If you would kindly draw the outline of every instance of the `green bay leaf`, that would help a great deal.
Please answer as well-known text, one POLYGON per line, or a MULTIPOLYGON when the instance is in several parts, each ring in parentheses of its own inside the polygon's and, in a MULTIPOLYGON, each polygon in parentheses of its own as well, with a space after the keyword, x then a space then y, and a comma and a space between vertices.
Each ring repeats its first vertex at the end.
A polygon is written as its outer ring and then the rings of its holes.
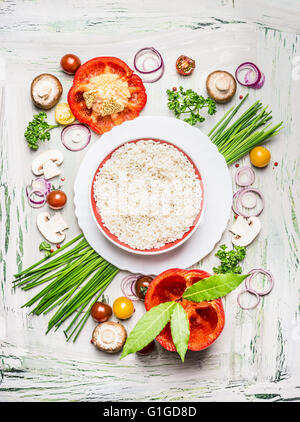
POLYGON ((249 275, 242 275, 230 273, 225 273, 227 274, 214 275, 208 278, 203 279, 198 282, 187 288, 183 295, 183 298, 192 301, 197 302, 208 301, 216 299, 222 297, 226 295, 238 287, 249 275))
POLYGON ((130 333, 125 343, 121 357, 122 358, 129 354, 134 353, 140 350, 149 344, 163 329, 170 320, 173 311, 176 304, 175 302, 165 302, 154 307, 145 313, 130 333))
POLYGON ((187 350, 190 334, 189 323, 186 312, 182 306, 178 303, 176 303, 171 317, 171 328, 172 338, 175 345, 177 351, 181 358, 182 362, 184 362, 184 358, 187 350))

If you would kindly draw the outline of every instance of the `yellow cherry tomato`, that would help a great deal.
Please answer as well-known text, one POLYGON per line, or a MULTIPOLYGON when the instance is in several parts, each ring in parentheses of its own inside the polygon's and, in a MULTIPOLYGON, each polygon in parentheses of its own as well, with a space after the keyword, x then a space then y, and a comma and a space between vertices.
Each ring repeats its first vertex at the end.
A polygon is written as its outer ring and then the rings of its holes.
POLYGON ((68 103, 61 103, 57 105, 55 111, 55 118, 58 123, 62 125, 67 125, 72 123, 75 121, 75 117, 71 111, 70 107, 69 107, 68 103))
POLYGON ((134 306, 132 301, 126 297, 123 296, 116 299, 113 304, 113 311, 116 317, 120 319, 127 319, 131 317, 134 311, 134 306))
POLYGON ((250 160, 254 167, 264 167, 268 165, 270 161, 271 157, 270 151, 262 146, 258 146, 258 147, 253 148, 250 153, 250 160))

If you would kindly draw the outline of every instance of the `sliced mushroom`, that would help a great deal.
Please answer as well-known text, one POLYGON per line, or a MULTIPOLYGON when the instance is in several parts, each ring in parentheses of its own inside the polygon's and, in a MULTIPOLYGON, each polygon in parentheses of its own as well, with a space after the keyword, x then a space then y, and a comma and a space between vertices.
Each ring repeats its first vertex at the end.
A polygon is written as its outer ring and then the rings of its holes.
POLYGON ((239 216, 236 221, 229 230, 234 234, 232 238, 232 243, 237 246, 241 246, 244 247, 249 245, 256 237, 260 233, 261 225, 260 220, 256 217, 252 217, 246 218, 239 216))
POLYGON ((119 352, 122 348, 125 342, 127 337, 127 333, 125 327, 121 323, 109 321, 98 325, 95 328, 92 335, 92 342, 99 350, 104 351, 110 353, 114 353, 119 352))
POLYGON ((55 76, 50 74, 44 73, 34 78, 31 85, 31 96, 34 103, 37 107, 46 110, 50 109, 55 106, 58 102, 62 94, 63 90, 62 84, 55 76))
POLYGON ((226 71, 217 70, 213 72, 208 75, 206 82, 206 86, 209 96, 213 99, 218 103, 225 103, 231 100, 234 95, 236 91, 236 81, 233 75, 226 71))
POLYGON ((33 160, 32 165, 32 171, 35 175, 39 176, 40 175, 44 175, 45 179, 49 179, 54 177, 60 174, 61 172, 57 167, 62 163, 64 158, 62 152, 58 150, 49 150, 39 155, 33 160))
POLYGON ((68 226, 62 217, 60 213, 56 213, 51 217, 49 213, 45 212, 41 212, 37 217, 37 226, 39 230, 48 242, 55 244, 58 244, 64 241, 66 235, 65 234, 64 230, 68 228, 68 226))

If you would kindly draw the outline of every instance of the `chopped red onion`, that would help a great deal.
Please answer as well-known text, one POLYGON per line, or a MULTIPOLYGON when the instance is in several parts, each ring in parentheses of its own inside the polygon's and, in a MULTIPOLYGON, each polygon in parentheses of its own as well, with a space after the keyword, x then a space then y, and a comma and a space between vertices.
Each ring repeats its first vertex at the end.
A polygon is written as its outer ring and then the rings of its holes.
POLYGON ((259 273, 264 275, 267 276, 267 277, 269 281, 269 287, 265 290, 263 292, 259 292, 256 290, 255 290, 258 295, 260 296, 264 296, 269 294, 272 290, 274 286, 274 279, 271 273, 268 271, 261 268, 257 268, 259 269, 254 269, 249 272, 249 274, 251 274, 245 281, 246 289, 250 290, 254 290, 251 286, 251 282, 256 275, 259 274, 259 273))
POLYGON ((245 167, 241 167, 236 171, 235 178, 236 184, 243 187, 247 187, 253 184, 255 180, 255 174, 252 168, 248 166, 243 166, 245 167), (244 180, 245 178, 246 175, 246 180, 244 180))
POLYGON ((246 288, 246 289, 240 292, 237 297, 237 302, 241 309, 246 310, 251 310, 256 308, 260 302, 260 296, 255 290, 249 289, 246 288), (243 294, 247 293, 251 294, 256 297, 256 302, 251 306, 247 307, 241 304, 241 303, 240 299, 243 294))

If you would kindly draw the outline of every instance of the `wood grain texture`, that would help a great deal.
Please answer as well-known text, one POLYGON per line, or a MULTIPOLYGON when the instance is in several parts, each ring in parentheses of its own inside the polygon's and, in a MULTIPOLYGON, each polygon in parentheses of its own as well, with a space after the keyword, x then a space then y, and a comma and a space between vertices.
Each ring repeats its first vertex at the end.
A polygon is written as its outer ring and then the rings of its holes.
MULTIPOLYGON (((33 400, 120 400, 268 400, 272 401, 299 400, 300 374, 299 362, 300 342, 299 288, 299 258, 300 236, 299 226, 300 190, 299 158, 300 146, 298 135, 300 131, 299 110, 300 80, 292 80, 293 58, 300 55, 299 36, 299 2, 255 1, 210 1, 189 0, 186 8, 177 0, 171 2, 151 1, 56 1, 50 3, 41 1, 1 1, 0 6, 0 84, 1 88, 0 115, 1 144, 0 183, 0 262, 1 266, 0 293, 0 401, 33 400), (188 353, 185 364, 181 364, 179 357, 158 347, 150 357, 130 356, 120 362, 119 356, 102 355, 88 343, 94 323, 90 321, 76 343, 66 344, 61 331, 44 336, 47 319, 28 316, 20 307, 31 294, 11 290, 12 275, 20 268, 25 268, 40 257, 38 248, 41 238, 35 226, 36 211, 28 207, 23 189, 31 179, 30 164, 34 153, 29 152, 23 137, 24 128, 34 112, 28 90, 29 84, 34 76, 45 71, 55 73, 64 85, 63 101, 73 80, 58 69, 59 58, 68 51, 76 53, 84 60, 99 55, 113 54, 122 58, 132 65, 133 52, 150 43, 159 49, 166 59, 166 74, 160 82, 147 87, 149 100, 143 115, 160 114, 169 115, 164 94, 166 89, 182 82, 174 70, 174 61, 180 53, 189 54, 197 60, 197 71, 184 85, 204 92, 206 74, 219 66, 232 72, 240 62, 251 60, 259 64, 268 78, 262 91, 251 91, 251 100, 260 99, 272 107, 275 122, 284 120, 284 131, 269 144, 273 161, 279 161, 279 166, 256 171, 255 186, 265 194, 266 208, 261 217, 263 228, 256 242, 249 247, 244 270, 259 267, 269 268, 277 278, 274 290, 253 312, 243 312, 237 307, 235 291, 225 299, 226 325, 223 334, 213 347, 199 353, 188 353)), ((71 227, 66 235, 70 239, 79 232, 72 207, 72 185, 83 153, 65 153, 64 172, 69 203, 63 214, 71 227)), ((216 116, 207 120, 200 128, 206 133, 227 108, 221 105, 216 116)), ((209 272, 217 261, 213 253, 197 265, 209 272)), ((120 273, 108 290, 111 300, 119 296, 120 273)), ((126 324, 129 331, 143 311, 143 304, 138 304, 135 317, 126 324)), ((61 148, 58 129, 54 129, 50 146, 61 148)), ((221 241, 230 244, 230 236, 227 230, 221 241)), ((240 162, 248 163, 248 156, 240 162)), ((54 118, 51 111, 49 121, 54 118)))

